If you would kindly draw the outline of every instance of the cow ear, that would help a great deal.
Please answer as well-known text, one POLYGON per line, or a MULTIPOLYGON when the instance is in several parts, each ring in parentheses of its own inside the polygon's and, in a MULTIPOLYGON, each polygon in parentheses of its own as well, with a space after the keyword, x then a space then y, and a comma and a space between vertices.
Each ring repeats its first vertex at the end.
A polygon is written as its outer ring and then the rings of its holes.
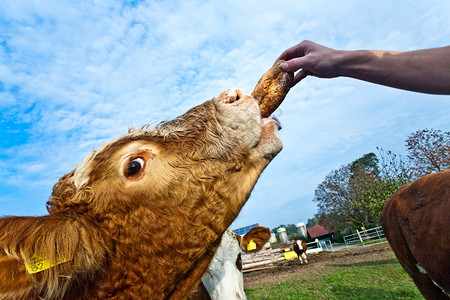
POLYGON ((2 251, 0 249, 0 297, 8 295, 13 295, 15 292, 34 287, 34 283, 28 275, 24 264, 13 258, 8 256, 2 251))
POLYGON ((269 228, 263 227, 253 227, 249 232, 242 236, 240 242, 240 246, 243 251, 247 253, 256 252, 262 249, 262 248, 270 238, 271 237, 271 233, 269 228))
MULTIPOLYGON (((76 220, 61 216, 42 216, 40 217, 10 217, 0 218, 0 300, 7 296, 10 288, 16 292, 25 293, 32 286, 46 291, 48 298, 60 298, 72 273, 77 272, 80 276, 91 273, 99 268, 106 260, 102 242, 97 231, 80 223, 76 220)), ((14 294, 11 298, 15 298, 14 294)))

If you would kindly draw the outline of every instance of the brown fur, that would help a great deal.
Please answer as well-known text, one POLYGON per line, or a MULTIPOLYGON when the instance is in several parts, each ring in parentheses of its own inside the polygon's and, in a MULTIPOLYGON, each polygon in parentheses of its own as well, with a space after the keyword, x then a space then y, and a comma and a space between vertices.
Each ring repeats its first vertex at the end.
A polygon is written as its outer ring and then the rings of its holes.
POLYGON ((400 188, 385 205, 382 215, 383 228, 390 245, 403 268, 412 278, 418 289, 426 299, 449 299, 450 289, 449 275, 450 271, 450 247, 448 229, 450 225, 449 211, 450 207, 450 169, 425 176, 400 188), (419 269, 418 264, 426 272, 426 275, 419 269))
POLYGON ((0 217, 0 299, 34 299, 41 297, 48 299, 184 299, 199 282, 220 242, 220 238, 245 203, 260 173, 281 148, 278 138, 268 136, 268 129, 261 130, 258 103, 251 96, 231 102, 226 101, 226 92, 172 121, 163 123, 150 130, 133 130, 128 134, 105 145, 90 155, 70 173, 63 176, 54 187, 48 206, 49 215, 40 217, 0 217), (37 252, 55 263, 61 256, 70 256, 70 260, 33 275, 27 273, 23 263, 37 252), (137 157, 146 163, 135 177, 126 175, 128 164, 137 157))

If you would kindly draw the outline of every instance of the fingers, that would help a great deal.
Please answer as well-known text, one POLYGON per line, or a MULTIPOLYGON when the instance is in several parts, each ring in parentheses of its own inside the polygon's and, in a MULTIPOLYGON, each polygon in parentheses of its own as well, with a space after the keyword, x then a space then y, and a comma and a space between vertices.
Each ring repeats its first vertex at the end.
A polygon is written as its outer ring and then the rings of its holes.
POLYGON ((312 42, 306 40, 284 51, 278 59, 287 61, 280 66, 284 71, 288 71, 295 72, 301 70, 295 75, 292 86, 295 86, 299 82, 309 75, 309 73, 303 69, 307 66, 308 59, 306 56, 311 46, 312 42))
POLYGON ((301 44, 294 46, 284 51, 281 55, 277 60, 285 60, 287 61, 292 59, 293 58, 298 57, 297 52, 297 47, 301 44))
POLYGON ((284 51, 281 55, 277 60, 281 59, 287 61, 292 59, 295 58, 305 56, 309 48, 309 45, 313 42, 307 41, 306 40, 284 51))

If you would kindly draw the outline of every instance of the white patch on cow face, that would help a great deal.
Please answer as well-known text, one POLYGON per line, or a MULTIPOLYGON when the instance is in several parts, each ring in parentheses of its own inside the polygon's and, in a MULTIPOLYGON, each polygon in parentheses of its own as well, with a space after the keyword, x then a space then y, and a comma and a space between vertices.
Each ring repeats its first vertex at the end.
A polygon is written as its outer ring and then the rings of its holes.
POLYGON ((109 145, 117 141, 119 139, 113 139, 113 140, 107 143, 103 144, 100 148, 89 155, 84 159, 84 161, 75 167, 74 170, 73 182, 76 188, 79 189, 88 183, 90 178, 89 175, 92 168, 92 167, 91 163, 96 154, 102 151, 109 145))
POLYGON ((244 292, 242 272, 236 267, 236 261, 241 251, 237 240, 234 233, 228 230, 223 235, 219 248, 210 264, 208 272, 203 277, 202 281, 211 298, 214 300, 247 300, 246 296, 244 292))
POLYGON ((300 250, 304 250, 303 249, 302 245, 301 240, 297 240, 296 242, 299 247, 300 250))
POLYGON ((89 165, 90 167, 90 162, 95 153, 95 152, 86 157, 84 161, 80 164, 75 167, 74 172, 74 177, 73 182, 76 188, 79 189, 83 186, 86 185, 89 180, 89 174, 90 170, 89 165))

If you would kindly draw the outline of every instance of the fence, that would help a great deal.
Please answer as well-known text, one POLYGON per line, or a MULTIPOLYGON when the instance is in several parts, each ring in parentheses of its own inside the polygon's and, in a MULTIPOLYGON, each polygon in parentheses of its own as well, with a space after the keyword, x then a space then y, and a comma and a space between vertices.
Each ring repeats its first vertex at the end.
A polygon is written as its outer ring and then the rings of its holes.
MULTIPOLYGON (((285 261, 284 252, 285 247, 278 247, 273 249, 269 248, 256 253, 242 254, 243 267, 243 271, 248 272, 273 268, 277 266, 278 263, 285 261)), ((361 231, 357 230, 356 233, 344 236, 344 239, 347 249, 360 246, 364 247, 370 244, 388 243, 387 242, 381 226, 361 231)), ((331 241, 320 241, 316 238, 315 241, 306 244, 307 246, 307 254, 325 251, 333 251, 340 248, 338 245, 335 250, 332 245, 331 241)))
POLYGON ((360 246, 364 247, 369 244, 380 243, 387 243, 382 227, 380 226, 366 230, 360 231, 357 228, 356 233, 344 236, 344 241, 348 251, 350 246, 352 247, 356 246, 360 246))
POLYGON ((306 243, 307 247, 307 249, 306 253, 315 253, 325 251, 333 251, 333 249, 331 241, 320 241, 316 238, 314 242, 306 243))
MULTIPOLYGON (((286 261, 285 255, 285 247, 278 247, 273 249, 268 249, 262 250, 256 253, 245 253, 242 255, 243 269, 244 273, 258 270, 262 270, 276 267, 278 263, 286 261)), ((316 253, 324 251, 333 251, 333 249, 330 241, 320 241, 316 238, 314 242, 307 243, 307 254, 316 253)))

